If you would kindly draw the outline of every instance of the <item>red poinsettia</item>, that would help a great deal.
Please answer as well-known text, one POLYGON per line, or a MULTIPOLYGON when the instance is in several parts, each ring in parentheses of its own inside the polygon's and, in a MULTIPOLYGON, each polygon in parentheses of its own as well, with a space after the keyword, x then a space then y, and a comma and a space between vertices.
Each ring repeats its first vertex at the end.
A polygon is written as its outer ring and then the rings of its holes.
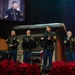
POLYGON ((13 60, 9 61, 7 60, 3 60, 5 61, 0 62, 0 75, 40 75, 40 72, 39 65, 35 64, 37 65, 33 64, 35 65, 24 63, 23 64, 18 62, 14 62, 13 60))
POLYGON ((53 62, 52 70, 49 71, 49 75, 75 75, 75 62, 72 62, 66 63, 62 61, 63 62, 53 62))

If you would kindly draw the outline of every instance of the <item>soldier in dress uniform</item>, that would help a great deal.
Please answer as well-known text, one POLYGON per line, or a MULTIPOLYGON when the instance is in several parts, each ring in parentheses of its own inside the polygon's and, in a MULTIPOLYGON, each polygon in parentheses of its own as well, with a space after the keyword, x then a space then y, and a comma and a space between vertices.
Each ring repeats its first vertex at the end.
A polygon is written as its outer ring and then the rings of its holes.
MULTIPOLYGON (((31 48, 26 48, 28 49, 23 49, 24 53, 24 62, 28 63, 32 63, 31 62, 32 53, 31 48)), ((29 30, 26 31, 26 36, 23 37, 23 42, 27 42, 34 41, 34 39, 31 35, 31 31, 29 30)))
POLYGON ((7 40, 8 50, 9 51, 11 56, 9 58, 10 60, 12 55, 14 61, 16 62, 17 58, 17 47, 19 43, 19 39, 16 35, 16 33, 13 29, 11 32, 11 34, 8 38, 7 40))
POLYGON ((75 61, 75 41, 73 35, 72 37, 72 33, 73 32, 69 31, 68 30, 67 35, 64 39, 65 50, 65 54, 68 61, 70 62, 71 61, 75 61))
POLYGON ((43 40, 42 44, 43 43, 42 47, 44 48, 44 52, 43 50, 44 54, 43 65, 43 70, 50 69, 51 69, 52 63, 52 58, 54 49, 54 45, 53 42, 55 42, 56 38, 55 34, 51 31, 51 27, 49 26, 47 26, 46 29, 46 31, 41 39, 42 42, 43 40), (49 57, 49 65, 47 61, 47 60, 49 57), (47 64, 48 64, 48 65, 47 66, 47 64))
POLYGON ((18 3, 15 1, 13 1, 12 6, 12 7, 5 12, 5 14, 4 19, 7 20, 15 21, 19 21, 20 18, 23 18, 23 15, 18 7, 18 3))

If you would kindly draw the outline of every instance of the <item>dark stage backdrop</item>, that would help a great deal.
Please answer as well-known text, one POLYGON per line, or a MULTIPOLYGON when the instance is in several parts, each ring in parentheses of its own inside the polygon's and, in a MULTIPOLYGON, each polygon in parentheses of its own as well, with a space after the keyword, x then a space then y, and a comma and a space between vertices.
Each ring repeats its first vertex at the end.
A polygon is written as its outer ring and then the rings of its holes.
POLYGON ((27 0, 26 3, 27 5, 26 10, 27 8, 26 13, 26 24, 30 24, 41 23, 50 23, 61 22, 65 23, 67 30, 71 30, 73 33, 73 35, 75 31, 74 30, 74 15, 75 11, 74 13, 75 8, 72 7, 75 5, 73 1, 74 0, 27 0))
MULTIPOLYGON (((75 34, 75 0, 26 0, 26 1, 25 5, 26 3, 25 21, 21 23, 24 24, 28 24, 26 25, 30 24, 45 23, 53 23, 57 22, 61 23, 65 23, 67 30, 71 30, 73 33, 74 36, 75 34)), ((22 24, 19 22, 20 23, 16 22, 18 23, 15 22, 11 23, 13 22, 9 23, 9 22, 4 24, 4 22, 0 22, 0 37, 2 37, 6 38, 8 35, 10 31, 13 27, 13 26, 22 24)))

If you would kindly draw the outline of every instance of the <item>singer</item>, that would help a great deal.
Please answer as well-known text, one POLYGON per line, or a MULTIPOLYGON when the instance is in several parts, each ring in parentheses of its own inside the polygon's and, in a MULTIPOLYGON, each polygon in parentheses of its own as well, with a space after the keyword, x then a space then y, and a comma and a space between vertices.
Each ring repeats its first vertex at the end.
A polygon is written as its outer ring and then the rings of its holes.
POLYGON ((8 50, 10 53, 8 58, 9 58, 10 61, 11 57, 12 56, 14 61, 16 62, 17 58, 17 47, 19 43, 19 39, 16 35, 16 33, 13 29, 11 32, 11 34, 6 41, 7 41, 7 44, 9 48, 8 50))
POLYGON ((64 40, 65 49, 65 53, 66 57, 69 62, 74 61, 75 61, 75 48, 74 45, 75 47, 74 43, 75 45, 74 38, 72 35, 72 33, 73 32, 69 31, 67 32, 67 36, 64 40))
POLYGON ((4 19, 7 20, 15 21, 19 21, 20 18, 23 18, 23 15, 18 7, 18 3, 15 1, 12 2, 12 7, 5 12, 5 14, 4 19))
MULTIPOLYGON (((32 58, 32 51, 31 50, 33 49, 29 48, 25 48, 24 50, 23 48, 24 54, 24 62, 29 63, 31 63, 31 58, 32 60, 31 56, 32 58)), ((23 37, 23 43, 25 42, 29 43, 28 42, 34 41, 34 39, 31 35, 31 31, 29 30, 26 31, 26 36, 23 37)))
POLYGON ((54 47, 53 41, 54 43, 56 39, 56 38, 51 30, 51 28, 52 27, 48 26, 46 27, 46 31, 41 39, 43 42, 44 40, 44 55, 43 66, 43 70, 50 69, 51 69, 52 63, 52 58, 54 47), (47 65, 48 63, 49 61, 49 65, 47 65), (50 58, 49 59, 49 60, 46 59, 50 58))

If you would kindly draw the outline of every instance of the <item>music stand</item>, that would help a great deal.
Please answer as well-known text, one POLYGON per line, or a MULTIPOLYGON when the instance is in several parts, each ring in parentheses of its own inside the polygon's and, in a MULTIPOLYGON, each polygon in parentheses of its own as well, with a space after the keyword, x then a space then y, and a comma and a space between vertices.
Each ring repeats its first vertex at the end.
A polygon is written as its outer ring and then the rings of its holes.
MULTIPOLYGON (((30 42, 25 41, 23 42, 22 43, 22 47, 25 51, 27 49, 29 51, 33 51, 31 50, 36 48, 36 42, 34 41, 28 41, 30 42)), ((31 65, 32 63, 32 56, 31 58, 31 65)))
POLYGON ((34 41, 28 41, 30 42, 24 41, 26 42, 22 42, 22 48, 25 49, 35 49, 36 47, 36 42, 34 41))

